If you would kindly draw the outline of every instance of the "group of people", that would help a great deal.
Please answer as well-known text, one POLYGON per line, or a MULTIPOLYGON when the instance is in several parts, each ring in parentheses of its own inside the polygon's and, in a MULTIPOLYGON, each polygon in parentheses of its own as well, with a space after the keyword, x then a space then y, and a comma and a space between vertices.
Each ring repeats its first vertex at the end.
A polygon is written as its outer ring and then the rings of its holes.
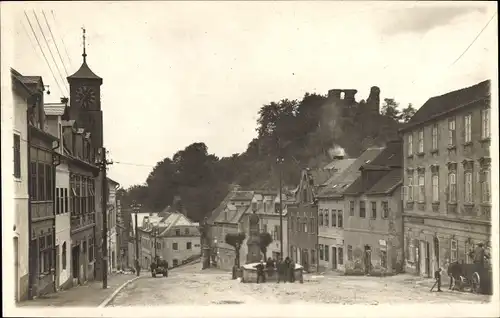
POLYGON ((287 256, 284 261, 281 257, 277 261, 270 258, 265 262, 263 260, 258 264, 254 267, 257 269, 257 283, 264 282, 266 281, 266 277, 265 272, 270 276, 274 275, 274 272, 278 274, 277 282, 294 282, 295 280, 294 269, 295 271, 295 265, 293 261, 287 256))
MULTIPOLYGON (((459 264, 458 260, 449 265, 448 268, 447 273, 450 279, 449 289, 453 290, 457 287, 457 283, 461 276, 465 276, 464 270, 462 265, 464 264, 463 259, 459 264)), ((485 264, 485 260, 491 258, 485 251, 483 243, 479 243, 474 249, 474 250, 469 252, 469 257, 473 258, 473 263, 482 268, 485 264)), ((434 275, 436 281, 434 285, 431 289, 431 292, 437 285, 437 291, 442 293, 441 286, 441 275, 442 269, 438 268, 434 275)))

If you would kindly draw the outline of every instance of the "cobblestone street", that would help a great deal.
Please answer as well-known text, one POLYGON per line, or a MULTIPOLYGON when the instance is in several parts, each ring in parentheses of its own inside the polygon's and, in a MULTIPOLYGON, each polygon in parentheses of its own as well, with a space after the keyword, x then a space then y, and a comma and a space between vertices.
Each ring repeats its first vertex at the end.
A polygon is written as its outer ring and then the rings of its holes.
POLYGON ((229 273, 213 269, 201 271, 199 263, 175 270, 170 273, 168 278, 142 278, 126 287, 114 300, 109 306, 160 306, 170 304, 191 305, 228 304, 284 304, 305 302, 312 303, 353 304, 388 304, 405 302, 414 304, 423 302, 430 303, 480 303, 489 301, 489 296, 450 291, 443 287, 443 293, 429 292, 433 282, 428 279, 421 279, 407 275, 401 275, 383 278, 375 277, 351 277, 335 275, 306 275, 304 283, 284 284, 271 283, 259 284, 245 284, 231 278, 229 273))

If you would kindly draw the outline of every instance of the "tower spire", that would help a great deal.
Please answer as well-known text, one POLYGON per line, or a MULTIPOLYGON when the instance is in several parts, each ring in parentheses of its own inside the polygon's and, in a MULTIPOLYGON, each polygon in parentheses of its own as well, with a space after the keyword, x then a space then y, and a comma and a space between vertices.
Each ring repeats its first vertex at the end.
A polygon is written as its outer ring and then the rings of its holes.
POLYGON ((83 41, 83 55, 82 53, 83 58, 83 62, 86 63, 86 55, 87 57, 86 50, 86 31, 84 26, 82 27, 83 35, 82 37, 83 41))

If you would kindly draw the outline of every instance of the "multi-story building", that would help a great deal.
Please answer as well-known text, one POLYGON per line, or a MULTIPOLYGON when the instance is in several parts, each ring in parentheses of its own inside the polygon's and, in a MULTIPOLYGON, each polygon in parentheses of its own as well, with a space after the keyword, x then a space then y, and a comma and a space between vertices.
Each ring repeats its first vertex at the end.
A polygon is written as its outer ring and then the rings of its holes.
POLYGON ((32 106, 32 98, 33 92, 25 85, 26 79, 16 71, 11 69, 12 88, 14 105, 13 140, 13 153, 14 172, 13 176, 14 184, 14 229, 13 233, 14 259, 14 277, 15 291, 14 295, 16 301, 22 301, 27 299, 29 295, 29 247, 31 234, 29 227, 29 176, 28 165, 29 161, 28 140, 28 111, 32 106))
POLYGON ((345 223, 343 192, 347 186, 355 180, 359 174, 359 167, 365 162, 374 158, 380 151, 376 149, 367 149, 359 158, 353 159, 346 159, 340 157, 328 166, 335 166, 336 173, 326 182, 317 195, 318 209, 318 232, 319 254, 319 264, 320 270, 344 270, 344 221, 345 223))
POLYGON ((30 298, 53 292, 55 288, 55 255, 54 251, 55 243, 55 216, 54 212, 55 166, 59 160, 54 150, 57 145, 57 137, 50 134, 47 130, 44 108, 44 85, 41 76, 24 76, 13 70, 12 74, 16 83, 27 89, 28 119, 28 129, 27 133, 29 166, 27 170, 29 190, 29 214, 28 232, 31 238, 29 248, 28 285, 30 298))
MULTIPOLYGON (((94 163, 97 160, 102 160, 103 155, 101 152, 104 143, 103 138, 103 115, 101 107, 101 86, 104 80, 96 75, 89 67, 86 59, 87 57, 85 45, 82 53, 83 61, 81 67, 73 74, 67 78, 69 85, 70 96, 69 101, 70 105, 66 120, 77 120, 77 125, 73 127, 77 136, 85 134, 85 140, 91 135, 92 142, 84 141, 75 147, 79 149, 83 148, 81 156, 88 156, 89 152, 91 156, 90 162, 94 163)), ((92 272, 92 276, 101 281, 103 272, 102 251, 103 211, 106 207, 102 200, 103 170, 97 170, 98 175, 93 182, 93 186, 90 190, 95 196, 95 200, 92 201, 93 207, 88 209, 96 213, 92 217, 96 228, 92 230, 93 234, 91 239, 90 234, 80 234, 78 241, 87 242, 81 246, 80 251, 84 251, 88 256, 89 267, 81 269, 85 273, 92 272)), ((76 187, 80 184, 85 185, 82 180, 86 181, 90 176, 83 177, 76 175, 76 179, 72 179, 76 187)), ((87 170, 87 167, 81 167, 87 170)), ((77 153, 74 157, 78 157, 77 153)), ((75 191, 79 189, 75 187, 75 191)))
POLYGON ((119 254, 119 249, 117 231, 117 212, 118 210, 116 196, 116 192, 119 186, 119 183, 107 177, 108 193, 107 217, 108 219, 107 227, 108 247, 108 255, 109 259, 108 266, 108 272, 116 272, 118 263, 117 258, 119 254))
POLYGON ((403 269, 403 246, 402 199, 401 191, 402 179, 402 152, 403 146, 401 140, 395 140, 387 143, 381 152, 372 160, 363 161, 359 169, 360 173, 356 180, 349 185, 343 192, 344 198, 344 239, 346 258, 345 273, 351 273, 381 274, 383 275, 400 273, 403 269))
POLYGON ((295 202, 289 203, 287 207, 288 211, 288 231, 289 235, 288 239, 290 248, 289 254, 292 259, 303 266, 306 271, 316 271, 318 268, 318 226, 317 220, 318 216, 317 204, 315 201, 314 184, 314 180, 308 169, 304 169, 301 174, 300 184, 295 194, 295 202))
POLYGON ((467 252, 480 242, 489 244, 491 233, 491 183, 490 152, 491 125, 490 108, 490 80, 475 85, 431 98, 421 107, 401 132, 404 139, 404 183, 406 191, 404 197, 404 222, 406 254, 406 271, 429 277, 439 267, 446 269, 450 262, 459 261, 470 262, 467 252))
POLYGON ((64 147, 62 123, 62 119, 67 107, 67 101, 62 98, 61 103, 46 103, 44 107, 47 123, 49 133, 56 137, 59 141, 59 146, 54 150, 59 154, 60 162, 56 169, 55 188, 55 248, 56 252, 55 267, 56 290, 68 288, 72 285, 71 260, 71 238, 70 223, 71 225, 69 200, 70 192, 70 175, 68 161, 64 154, 64 147))

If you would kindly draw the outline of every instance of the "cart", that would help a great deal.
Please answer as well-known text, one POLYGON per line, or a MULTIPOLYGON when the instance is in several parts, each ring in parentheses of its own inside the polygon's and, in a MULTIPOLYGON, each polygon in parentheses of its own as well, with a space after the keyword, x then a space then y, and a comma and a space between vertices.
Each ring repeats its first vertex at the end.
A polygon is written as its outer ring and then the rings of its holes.
POLYGON ((164 261, 159 261, 161 262, 151 264, 151 273, 153 278, 154 278, 158 275, 163 275, 163 277, 168 277, 168 264, 164 261))
POLYGON ((475 263, 471 264, 458 264, 458 272, 454 278, 456 283, 457 288, 462 291, 466 288, 469 288, 471 292, 481 294, 492 294, 492 268, 488 264, 475 263))

